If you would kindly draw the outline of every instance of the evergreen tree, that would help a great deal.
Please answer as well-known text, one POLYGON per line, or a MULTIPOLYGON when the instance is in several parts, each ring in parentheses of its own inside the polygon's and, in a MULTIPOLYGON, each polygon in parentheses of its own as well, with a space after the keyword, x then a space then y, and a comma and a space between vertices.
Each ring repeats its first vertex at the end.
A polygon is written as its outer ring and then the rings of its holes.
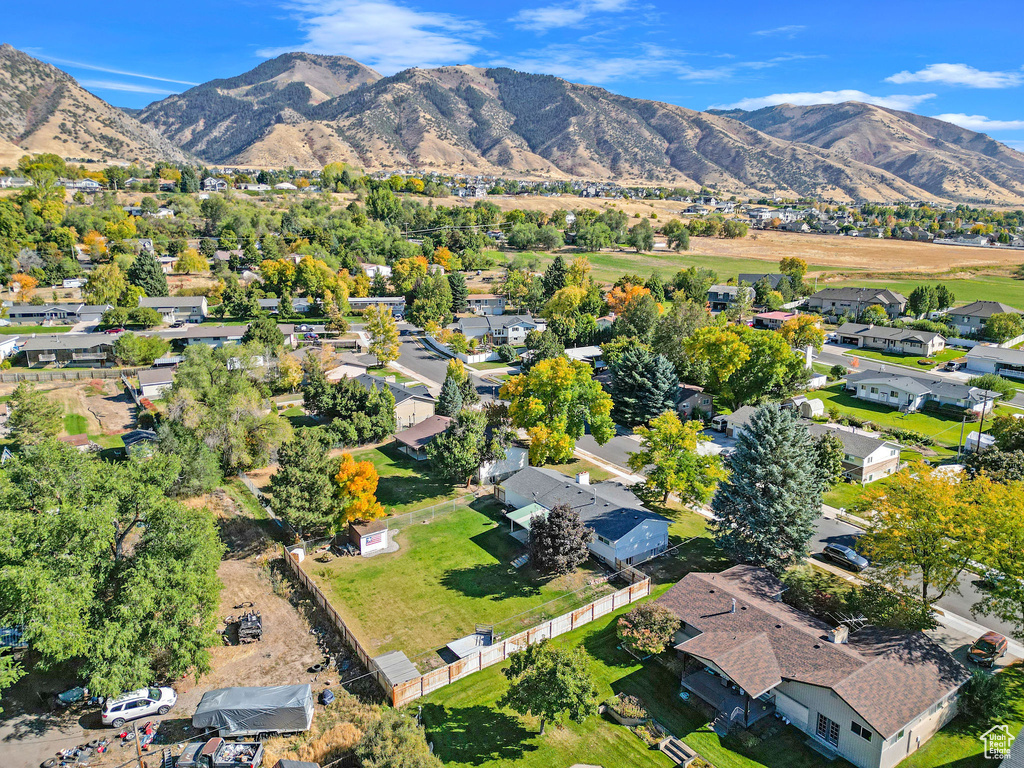
POLYGON ((466 312, 468 309, 468 290, 464 274, 460 272, 450 272, 447 276, 450 288, 452 301, 451 307, 451 311, 457 314, 466 312))
POLYGON ((587 544, 593 537, 592 531, 584 525, 578 513, 567 504, 557 504, 551 509, 546 518, 536 517, 531 521, 530 536, 530 548, 533 567, 545 573, 567 574, 573 571, 590 557, 587 544))
POLYGON ((830 489, 842 478, 844 470, 843 463, 845 452, 842 442, 839 437, 829 430, 813 440, 815 452, 815 461, 824 490, 830 489))
POLYGON ((716 519, 711 524, 714 537, 719 546, 731 559, 764 567, 778 574, 802 556, 814 530, 814 521, 820 516, 822 488, 813 445, 805 428, 799 425, 794 414, 773 403, 760 407, 751 417, 749 426, 742 432, 730 461, 731 474, 729 480, 720 485, 711 503, 716 519))
POLYGON ((268 314, 260 314, 251 321, 241 339, 242 343, 255 342, 265 348, 271 349, 276 348, 284 343, 284 336, 273 319, 268 314))
POLYGON ((566 286, 567 269, 564 260, 560 254, 556 256, 545 272, 542 280, 545 299, 549 299, 558 291, 566 286))
POLYGON ((480 465, 485 445, 486 419, 483 413, 476 411, 460 411, 444 433, 436 436, 427 446, 427 454, 431 464, 432 471, 443 480, 454 483, 465 482, 468 488, 480 465))
POLYGON ((442 416, 454 417, 462 410, 463 400, 459 382, 453 377, 449 375, 446 378, 442 386, 435 409, 436 414, 442 416))
POLYGON ((665 411, 674 410, 678 388, 678 379, 674 366, 666 357, 654 354, 644 347, 637 345, 626 350, 612 369, 612 378, 610 392, 614 406, 611 416, 616 423, 628 426, 634 426, 647 423, 665 411))
POLYGON ((153 297, 167 296, 169 292, 167 279, 154 255, 143 250, 135 259, 129 267, 126 274, 128 282, 141 288, 146 296, 153 297))
POLYGON ((336 470, 336 459, 330 457, 326 444, 319 430, 315 429, 299 430, 292 439, 282 445, 278 452, 279 469, 272 477, 270 486, 273 497, 273 509, 279 516, 299 530, 300 534, 318 535, 328 531, 337 513, 332 476, 336 470))

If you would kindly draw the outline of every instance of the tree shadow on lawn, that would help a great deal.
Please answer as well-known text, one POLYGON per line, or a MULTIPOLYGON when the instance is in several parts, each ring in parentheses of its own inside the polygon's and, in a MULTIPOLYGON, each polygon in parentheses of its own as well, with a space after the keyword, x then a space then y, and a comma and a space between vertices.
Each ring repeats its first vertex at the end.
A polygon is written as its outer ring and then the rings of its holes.
POLYGON ((676 540, 674 536, 670 540, 670 547, 679 547, 642 565, 641 569, 650 576, 654 584, 675 583, 691 572, 718 572, 734 564, 724 556, 712 539, 704 536, 700 536, 687 540, 676 540))
POLYGON ((429 740, 434 743, 435 753, 444 763, 454 763, 480 765, 500 760, 515 761, 523 758, 525 754, 537 750, 537 745, 524 743, 538 735, 526 729, 519 719, 497 709, 481 705, 449 708, 439 704, 428 704, 423 707, 422 716, 429 740))
POLYGON ((483 598, 500 601, 512 598, 534 597, 540 594, 544 579, 538 576, 531 569, 525 568, 518 570, 511 565, 511 561, 519 552, 519 548, 504 541, 515 542, 499 527, 484 532, 470 539, 499 562, 482 564, 447 570, 440 579, 441 586, 468 597, 483 598))

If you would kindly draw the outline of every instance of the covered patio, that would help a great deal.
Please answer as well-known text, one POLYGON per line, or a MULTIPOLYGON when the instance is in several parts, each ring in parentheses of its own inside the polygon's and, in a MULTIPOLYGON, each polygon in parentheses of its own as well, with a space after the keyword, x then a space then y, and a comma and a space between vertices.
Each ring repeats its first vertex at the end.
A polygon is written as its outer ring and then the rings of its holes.
POLYGON ((524 545, 528 544, 530 527, 534 518, 539 517, 545 518, 550 511, 545 507, 537 503, 532 503, 526 506, 505 513, 505 517, 510 521, 509 534, 524 545))
POLYGON ((736 724, 746 729, 758 721, 775 713, 775 701, 772 693, 766 693, 757 698, 753 698, 731 681, 713 672, 703 665, 698 670, 682 674, 681 684, 685 692, 697 697, 711 706, 719 713, 719 719, 724 718, 730 726, 736 724))

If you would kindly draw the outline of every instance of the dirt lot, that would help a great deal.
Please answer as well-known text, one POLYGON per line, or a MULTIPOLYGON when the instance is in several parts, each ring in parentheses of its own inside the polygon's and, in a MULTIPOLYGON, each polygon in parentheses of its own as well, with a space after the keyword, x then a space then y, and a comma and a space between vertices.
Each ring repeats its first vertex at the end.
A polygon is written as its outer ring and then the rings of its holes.
MULTIPOLYGON (((88 435, 117 435, 135 427, 135 405, 119 379, 95 379, 90 381, 64 382, 41 382, 34 385, 37 391, 45 392, 50 399, 61 402, 67 414, 78 414, 85 417, 88 435)), ((0 396, 11 394, 18 385, 15 383, 0 383, 0 396)))
MULTIPOLYGON (((179 695, 177 706, 162 721, 148 766, 155 768, 161 745, 195 737, 190 724, 191 715, 204 692, 220 687, 312 683, 315 693, 339 681, 337 667, 344 668, 343 682, 358 678, 364 671, 341 645, 301 589, 297 592, 274 561, 279 549, 264 533, 260 522, 250 519, 226 494, 218 493, 189 502, 211 506, 221 519, 221 535, 228 549, 218 573, 224 585, 220 608, 222 618, 241 612, 234 607, 250 600, 263 617, 264 639, 260 643, 212 647, 212 670, 198 679, 187 677, 171 683, 179 695), (336 661, 337 666, 318 676, 308 671, 312 665, 325 661, 325 649, 336 661)), ((37 691, 63 691, 77 681, 33 674, 25 678, 4 698, 5 720, 0 723, 0 764, 5 768, 34 768, 58 750, 113 736, 114 730, 101 726, 96 708, 56 716, 48 713, 38 704, 37 691)), ((110 768, 134 757, 134 746, 115 746, 89 764, 97 768, 110 768)), ((373 692, 371 680, 357 680, 353 686, 362 691, 373 692)))

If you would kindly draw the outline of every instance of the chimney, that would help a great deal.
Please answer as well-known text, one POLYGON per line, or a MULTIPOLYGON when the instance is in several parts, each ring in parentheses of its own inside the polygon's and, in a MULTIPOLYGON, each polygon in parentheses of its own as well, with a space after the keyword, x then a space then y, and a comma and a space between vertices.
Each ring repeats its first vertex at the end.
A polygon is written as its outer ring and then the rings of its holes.
POLYGON ((848 642, 849 630, 848 626, 844 625, 841 625, 829 631, 829 641, 835 644, 845 644, 848 642))
POLYGON ((576 473, 576 480, 577 484, 582 485, 590 485, 590 479, 589 472, 585 471, 576 473))
POLYGON ((731 604, 731 613, 735 613, 736 611, 736 599, 732 597, 731 604))

